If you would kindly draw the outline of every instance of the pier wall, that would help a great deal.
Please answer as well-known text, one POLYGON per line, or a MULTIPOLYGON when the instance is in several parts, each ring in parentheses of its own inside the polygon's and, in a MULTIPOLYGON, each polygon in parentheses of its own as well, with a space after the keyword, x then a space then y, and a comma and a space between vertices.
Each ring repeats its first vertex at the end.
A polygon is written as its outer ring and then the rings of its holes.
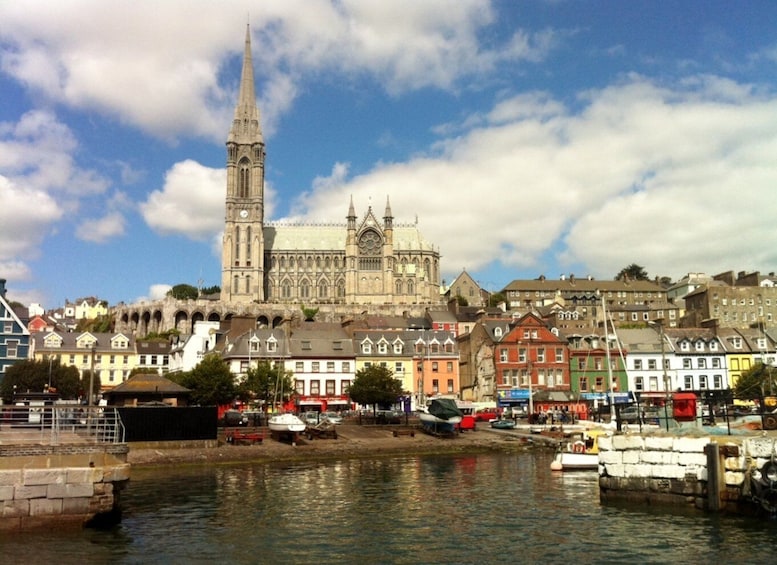
POLYGON ((600 460, 599 472, 600 498, 603 502, 620 501, 688 506, 703 510, 749 514, 766 512, 773 515, 777 513, 777 437, 684 437, 640 435, 615 435, 599 438, 600 460), (774 473, 767 472, 772 465, 774 473))
POLYGON ((129 479, 130 466, 127 462, 128 445, 119 443, 98 445, 0 445, 0 530, 25 530, 38 528, 79 527, 117 521, 120 515, 120 493, 129 479))

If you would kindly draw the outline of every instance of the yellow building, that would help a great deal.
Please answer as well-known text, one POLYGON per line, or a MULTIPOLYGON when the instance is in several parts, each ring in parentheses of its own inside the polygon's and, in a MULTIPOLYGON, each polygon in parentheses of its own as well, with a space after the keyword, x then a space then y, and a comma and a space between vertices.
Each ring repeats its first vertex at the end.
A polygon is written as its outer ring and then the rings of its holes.
POLYGON ((75 366, 82 378, 87 370, 93 369, 101 384, 101 390, 108 390, 125 381, 137 363, 136 347, 134 338, 120 333, 100 333, 84 332, 79 334, 64 332, 42 332, 33 335, 32 358, 38 361, 47 361, 58 362, 63 366, 75 366))

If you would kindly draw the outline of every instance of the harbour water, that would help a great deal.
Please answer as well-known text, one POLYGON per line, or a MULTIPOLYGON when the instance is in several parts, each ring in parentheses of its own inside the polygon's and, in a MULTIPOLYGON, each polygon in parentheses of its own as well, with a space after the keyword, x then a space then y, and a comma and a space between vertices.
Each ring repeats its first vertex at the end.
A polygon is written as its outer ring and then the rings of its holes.
POLYGON ((595 472, 561 474, 549 472, 550 453, 524 453, 366 459, 267 465, 248 464, 186 467, 151 471, 136 469, 123 499, 123 523, 109 531, 45 532, 0 535, 0 561, 8 563, 187 563, 394 564, 443 563, 447 564, 528 563, 759 563, 772 561, 777 553, 777 522, 634 506, 601 506, 595 472))

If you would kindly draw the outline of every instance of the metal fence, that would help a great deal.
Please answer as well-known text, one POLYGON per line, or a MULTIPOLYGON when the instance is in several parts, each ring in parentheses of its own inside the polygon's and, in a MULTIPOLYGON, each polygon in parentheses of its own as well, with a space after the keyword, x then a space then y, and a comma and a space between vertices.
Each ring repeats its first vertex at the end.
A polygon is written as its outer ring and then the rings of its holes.
POLYGON ((69 443, 125 443, 125 429, 119 413, 114 407, 51 404, 47 405, 22 405, 2 406, 2 415, 0 419, 0 444, 29 443, 39 443, 55 445, 69 443))

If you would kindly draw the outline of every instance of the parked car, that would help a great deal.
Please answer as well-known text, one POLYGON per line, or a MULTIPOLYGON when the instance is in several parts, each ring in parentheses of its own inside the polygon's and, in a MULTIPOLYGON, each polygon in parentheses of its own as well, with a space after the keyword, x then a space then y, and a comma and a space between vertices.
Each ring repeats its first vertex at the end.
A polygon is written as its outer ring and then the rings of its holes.
POLYGON ((380 410, 376 412, 376 424, 402 424, 404 417, 404 413, 399 411, 391 410, 380 410))
POLYGON ((318 411, 312 410, 314 411, 310 411, 304 412, 301 419, 302 419, 304 423, 310 426, 313 426, 318 424, 320 420, 318 411))
POLYGON ((321 421, 325 420, 333 424, 342 424, 343 420, 342 416, 336 412, 330 411, 326 411, 321 413, 321 421))
POLYGON ((473 418, 476 422, 480 421, 484 422, 488 422, 499 418, 499 414, 496 408, 483 408, 475 411, 473 418))
POLYGON ((222 417, 222 421, 224 426, 244 426, 248 424, 248 419, 243 413, 238 410, 231 409, 225 411, 222 417))

